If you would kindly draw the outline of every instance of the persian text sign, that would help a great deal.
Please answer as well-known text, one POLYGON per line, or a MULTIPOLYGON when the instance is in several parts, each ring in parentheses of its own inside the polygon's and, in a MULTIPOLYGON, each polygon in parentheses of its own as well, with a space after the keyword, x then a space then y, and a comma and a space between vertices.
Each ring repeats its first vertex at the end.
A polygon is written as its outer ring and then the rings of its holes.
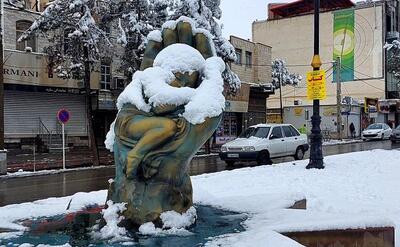
POLYGON ((324 70, 321 70, 317 71, 312 71, 307 73, 307 98, 310 100, 322 100, 326 99, 327 95, 326 88, 326 81, 325 72, 324 70))

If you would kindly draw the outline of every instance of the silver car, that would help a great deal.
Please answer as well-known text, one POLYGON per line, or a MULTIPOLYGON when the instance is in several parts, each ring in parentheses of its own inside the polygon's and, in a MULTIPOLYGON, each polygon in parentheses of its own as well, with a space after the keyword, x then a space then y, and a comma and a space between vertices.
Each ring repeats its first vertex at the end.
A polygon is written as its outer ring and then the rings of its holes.
POLYGON ((391 139, 392 143, 397 143, 395 142, 400 141, 400 124, 397 128, 392 131, 391 139))
POLYGON ((387 124, 383 123, 376 123, 369 125, 362 133, 362 138, 365 142, 366 140, 379 139, 383 140, 386 139, 390 139, 392 133, 392 129, 387 124))

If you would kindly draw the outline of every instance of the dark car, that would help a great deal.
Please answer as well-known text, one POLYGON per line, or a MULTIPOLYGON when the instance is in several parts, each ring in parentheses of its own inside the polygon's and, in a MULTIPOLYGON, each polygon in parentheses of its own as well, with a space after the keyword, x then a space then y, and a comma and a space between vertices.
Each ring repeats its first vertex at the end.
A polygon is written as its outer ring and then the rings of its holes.
POLYGON ((400 125, 395 129, 393 129, 391 137, 391 141, 394 143, 397 143, 395 142, 400 141, 400 125))

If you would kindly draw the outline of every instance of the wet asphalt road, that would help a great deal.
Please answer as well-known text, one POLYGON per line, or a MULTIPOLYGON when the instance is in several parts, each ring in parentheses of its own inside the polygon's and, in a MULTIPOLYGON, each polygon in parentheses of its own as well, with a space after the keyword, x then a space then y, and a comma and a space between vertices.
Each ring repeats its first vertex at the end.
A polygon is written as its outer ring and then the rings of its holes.
MULTIPOLYGON (((100 190, 108 188, 108 179, 114 176, 114 167, 103 168, 87 170, 72 171, 56 174, 38 176, 14 178, 6 178, 0 179, 0 206, 37 200, 52 197, 59 197, 71 195, 77 192, 86 192, 100 190)), ((367 142, 337 145, 331 146, 323 146, 324 156, 375 149, 400 149, 400 144, 393 144, 389 141, 375 141, 371 142, 367 142)), ((197 157, 191 162, 190 171, 190 175, 197 175, 207 173, 211 173, 226 170, 225 163, 216 156, 208 157, 197 157)), ((250 166, 255 166, 255 163, 238 163, 230 169, 235 169, 250 166)), ((277 163, 293 161, 291 157, 273 159, 273 163, 277 163)), ((307 152, 306 158, 308 158, 309 152, 307 152)))

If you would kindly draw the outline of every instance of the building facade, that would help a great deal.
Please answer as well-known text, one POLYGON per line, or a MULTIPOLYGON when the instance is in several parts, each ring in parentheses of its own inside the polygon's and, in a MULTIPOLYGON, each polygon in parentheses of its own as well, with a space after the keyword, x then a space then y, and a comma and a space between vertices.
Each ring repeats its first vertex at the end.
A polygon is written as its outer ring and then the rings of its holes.
POLYGON ((271 66, 262 66, 271 63, 271 47, 260 43, 256 43, 234 36, 230 36, 230 42, 235 48, 237 57, 236 61, 230 64, 232 70, 238 75, 242 82, 240 90, 234 95, 226 94, 226 105, 223 119, 216 133, 216 144, 222 144, 237 137, 243 130, 252 125, 266 122, 266 100, 273 91, 270 85, 271 77, 271 66))
MULTIPOLYGON (((88 135, 88 115, 86 105, 86 97, 83 81, 71 79, 61 79, 53 72, 54 68, 50 67, 48 58, 43 52, 43 48, 50 45, 46 40, 38 36, 21 43, 17 41, 19 37, 39 16, 46 6, 46 1, 32 3, 25 1, 25 6, 21 7, 12 6, 6 0, 4 4, 5 36, 5 62, 3 71, 5 80, 5 136, 8 147, 19 147, 28 141, 39 137, 46 137, 59 134, 60 128, 56 115, 60 109, 68 109, 72 118, 66 125, 67 141, 69 146, 85 146, 90 145, 88 135)), ((233 71, 237 73, 242 81, 242 89, 235 95, 227 95, 226 107, 223 120, 216 134, 216 140, 219 145, 238 136, 244 129, 251 125, 266 122, 266 99, 273 91, 269 83, 271 79, 271 66, 263 66, 271 63, 271 47, 232 36, 230 40, 236 49, 238 60, 230 65, 233 71)), ((98 62, 91 74, 90 92, 92 105, 92 115, 97 145, 103 145, 108 130, 117 113, 116 102, 118 96, 124 88, 126 80, 119 68, 121 55, 123 51, 121 47, 116 46, 114 57, 105 58, 98 62)), ((114 44, 117 30, 110 29, 110 39, 114 44)))
MULTIPOLYGON (((53 145, 60 130, 60 125, 57 119, 57 112, 61 109, 67 109, 71 116, 70 121, 66 124, 67 144, 71 146, 90 146, 88 135, 88 116, 86 104, 86 96, 83 81, 71 79, 61 79, 53 72, 54 68, 50 67, 48 58, 43 52, 43 48, 50 45, 45 38, 36 36, 24 42, 17 42, 19 37, 39 16, 46 6, 45 0, 38 7, 38 2, 32 3, 26 0, 24 6, 14 6, 5 1, 4 5, 4 66, 3 71, 4 77, 5 141, 7 148, 17 148, 38 136, 45 137, 45 145, 50 145, 49 140, 54 136, 53 145)), ((116 57, 111 59, 106 59, 98 62, 91 74, 90 92, 93 109, 94 129, 98 144, 102 144, 109 127, 116 114, 115 99, 123 87, 124 78, 118 71, 119 61, 116 57)))
MULTIPOLYGON (((341 98, 349 97, 361 103, 367 98, 385 99, 387 97, 397 98, 399 89, 398 82, 392 81, 385 70, 386 54, 384 46, 389 37, 398 37, 399 1, 377 1, 361 2, 356 5, 350 0, 333 1, 321 0, 320 31, 320 55, 323 63, 322 68, 326 71, 327 79, 327 99, 321 101, 321 105, 332 105, 337 103, 336 67, 334 61, 339 58, 342 64, 340 68, 341 88, 341 98)), ((313 3, 308 1, 296 1, 288 4, 269 4, 268 9, 268 19, 254 22, 252 28, 254 42, 266 43, 272 46, 272 59, 280 58, 285 60, 291 72, 299 73, 306 79, 306 73, 312 69, 310 64, 313 56, 313 3)), ((307 92, 306 81, 295 87, 287 86, 282 88, 282 100, 284 106, 311 105, 313 101, 307 100, 307 92)), ((268 98, 268 105, 270 109, 279 108, 279 88, 275 95, 268 98)), ((399 124, 398 114, 392 112, 386 115, 386 121, 395 121, 399 124)))

